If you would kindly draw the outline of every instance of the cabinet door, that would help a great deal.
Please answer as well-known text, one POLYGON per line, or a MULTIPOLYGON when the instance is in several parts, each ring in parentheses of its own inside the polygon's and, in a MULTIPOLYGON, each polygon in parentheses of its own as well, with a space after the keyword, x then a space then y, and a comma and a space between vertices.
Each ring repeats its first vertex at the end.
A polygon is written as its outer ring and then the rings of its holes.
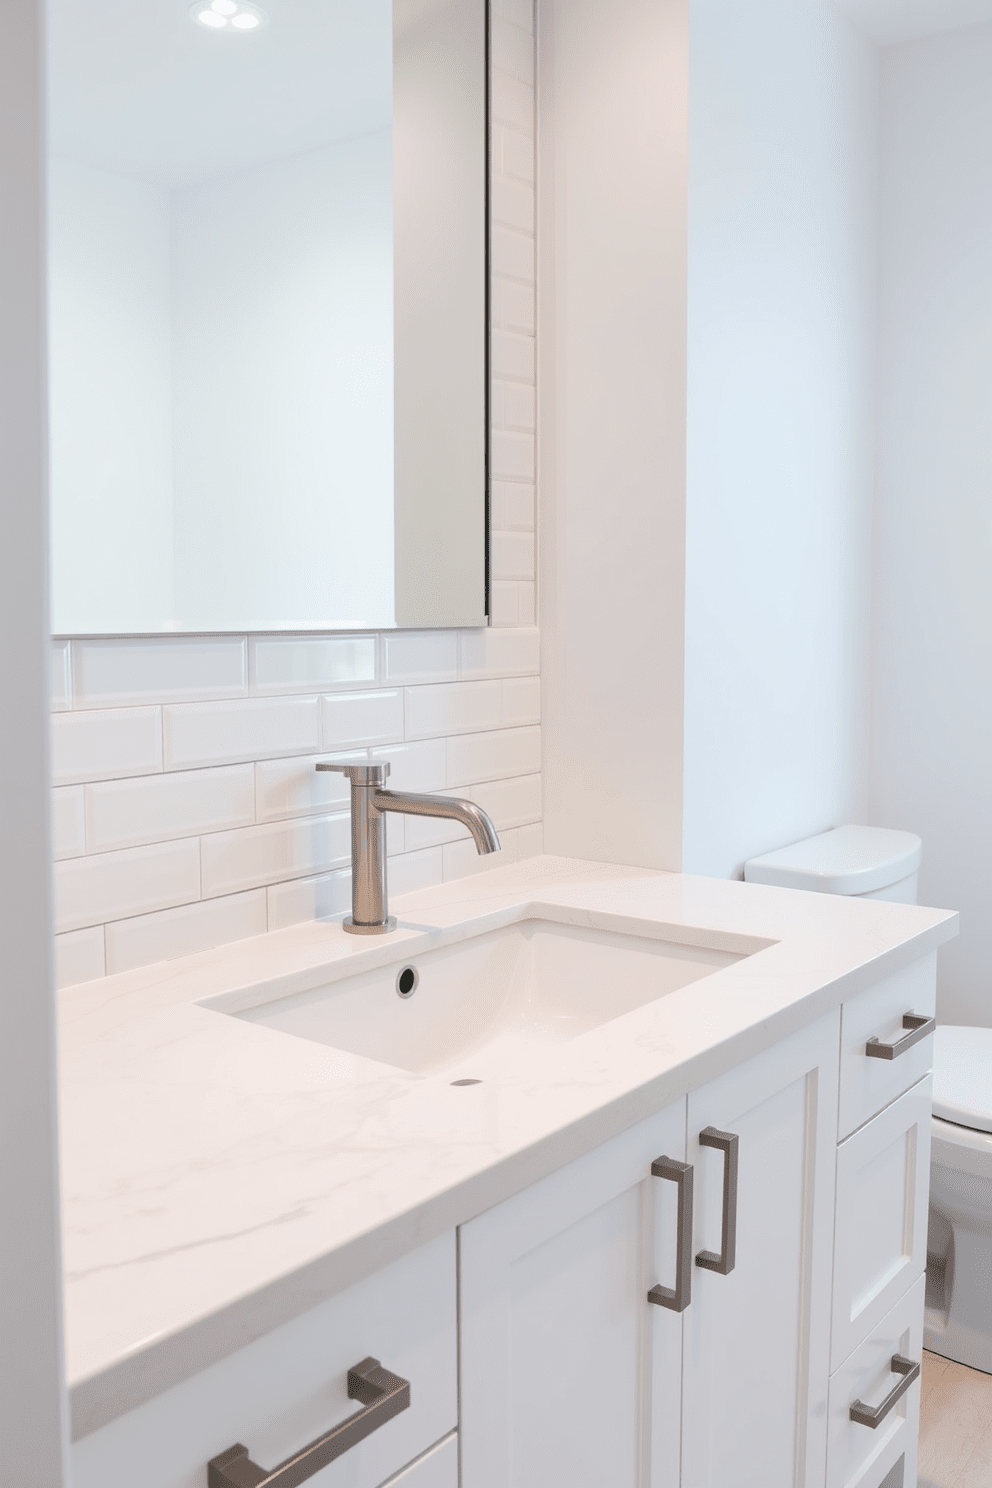
POLYGON ((832 1317, 832 1368, 837 1369, 926 1268, 932 1096, 932 1076, 927 1076, 845 1141, 838 1149, 836 1220, 832 1317))
POLYGON ((821 1488, 825 1480, 831 1259, 840 1015, 836 1012, 689 1096, 687 1159, 695 1168, 694 1278, 692 1304, 685 1314, 682 1488, 821 1488), (737 1137, 737 1192, 728 1217, 736 1219, 736 1254, 730 1274, 698 1266, 699 1252, 721 1253, 724 1240, 724 1151, 699 1140, 708 1127, 737 1137))
POLYGON ((677 1183, 651 1176, 651 1162, 660 1157, 684 1159, 686 1103, 680 1102, 462 1227, 459 1232, 461 1488, 547 1488, 550 1483, 575 1488, 678 1488, 682 1314, 647 1302, 647 1292, 656 1285, 675 1288, 677 1183))

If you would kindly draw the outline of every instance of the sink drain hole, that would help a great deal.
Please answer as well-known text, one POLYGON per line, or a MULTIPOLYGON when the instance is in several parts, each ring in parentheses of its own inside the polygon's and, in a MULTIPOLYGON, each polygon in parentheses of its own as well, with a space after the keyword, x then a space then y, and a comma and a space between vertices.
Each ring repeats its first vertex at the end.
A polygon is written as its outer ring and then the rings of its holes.
POLYGON ((401 969, 397 976, 395 985, 397 994, 401 999, 407 999, 413 996, 419 984, 419 973, 415 967, 408 965, 401 969))
POLYGON ((463 1078, 451 1082, 452 1087, 464 1087, 478 1085, 482 1083, 481 1079, 471 1078, 463 1078))

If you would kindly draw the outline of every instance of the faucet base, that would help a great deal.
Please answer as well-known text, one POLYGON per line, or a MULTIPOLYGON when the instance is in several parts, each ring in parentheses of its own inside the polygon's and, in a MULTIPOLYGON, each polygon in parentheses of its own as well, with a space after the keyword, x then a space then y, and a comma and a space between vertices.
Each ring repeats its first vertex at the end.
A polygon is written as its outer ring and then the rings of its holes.
POLYGON ((361 935, 377 935, 389 933, 396 928, 397 921, 394 916, 388 916, 384 923, 374 924, 356 924, 352 916, 347 916, 342 923, 342 927, 346 933, 361 935))

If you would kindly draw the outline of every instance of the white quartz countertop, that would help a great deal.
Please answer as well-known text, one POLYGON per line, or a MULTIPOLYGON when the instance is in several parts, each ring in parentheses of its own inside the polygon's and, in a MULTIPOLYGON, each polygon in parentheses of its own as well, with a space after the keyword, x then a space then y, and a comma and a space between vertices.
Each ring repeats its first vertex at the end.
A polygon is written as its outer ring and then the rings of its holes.
POLYGON ((543 857, 396 899, 399 930, 381 940, 347 936, 338 922, 313 923, 66 990, 61 996, 60 1081, 67 1368, 74 1438, 86 1434, 542 1177, 956 935, 957 915, 943 911, 543 857), (406 1073, 198 1005, 203 1001, 270 978, 287 991, 319 986, 328 969, 393 960, 399 943, 414 953, 450 936, 461 922, 498 924, 543 906, 579 925, 607 913, 617 928, 663 930, 666 939, 754 952, 738 962, 554 1049, 542 1064, 474 1087, 453 1088, 448 1077, 406 1073))

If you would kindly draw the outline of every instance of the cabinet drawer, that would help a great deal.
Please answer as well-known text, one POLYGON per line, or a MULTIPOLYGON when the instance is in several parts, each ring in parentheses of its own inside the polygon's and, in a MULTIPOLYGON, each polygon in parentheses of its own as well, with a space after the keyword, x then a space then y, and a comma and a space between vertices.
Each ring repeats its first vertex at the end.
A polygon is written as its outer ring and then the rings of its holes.
POLYGON ((927 1036, 890 1060, 866 1055, 867 1040, 875 1038, 886 1044, 895 1044, 907 1034, 902 1018, 907 1014, 931 1017, 935 1011, 936 981, 936 952, 889 976, 869 991, 842 1004, 839 1115, 839 1139, 847 1137, 931 1070, 933 1059, 933 1037, 927 1036))
POLYGON ((851 1420, 850 1410, 857 1400, 871 1407, 880 1406, 902 1377, 891 1369, 893 1356, 900 1355, 916 1364, 922 1361, 925 1278, 921 1277, 831 1377, 829 1397, 827 1488, 890 1488, 915 1485, 921 1383, 916 1379, 875 1428, 851 1420))
POLYGON ((921 1276, 925 1268, 928 1209, 932 1079, 929 1075, 844 1142, 838 1149, 831 1347, 831 1369, 836 1369, 891 1309, 899 1296, 921 1276))
POLYGON ((423 1456, 388 1481, 382 1488, 458 1488, 458 1449, 457 1434, 453 1433, 423 1456))
MULTIPOLYGON (((131 1488, 139 1476, 142 1488, 207 1488, 207 1463, 237 1443, 245 1444, 254 1462, 269 1470, 355 1412, 358 1404, 347 1396, 347 1370, 371 1355, 410 1384, 410 1406, 309 1479, 314 1488, 376 1488, 453 1431, 457 1424, 456 1275, 454 1233, 438 1239, 121 1418, 76 1442, 72 1449, 73 1488, 131 1488)), ((447 1488, 451 1448, 440 1463, 421 1469, 425 1477, 411 1476, 408 1488, 447 1488)))

